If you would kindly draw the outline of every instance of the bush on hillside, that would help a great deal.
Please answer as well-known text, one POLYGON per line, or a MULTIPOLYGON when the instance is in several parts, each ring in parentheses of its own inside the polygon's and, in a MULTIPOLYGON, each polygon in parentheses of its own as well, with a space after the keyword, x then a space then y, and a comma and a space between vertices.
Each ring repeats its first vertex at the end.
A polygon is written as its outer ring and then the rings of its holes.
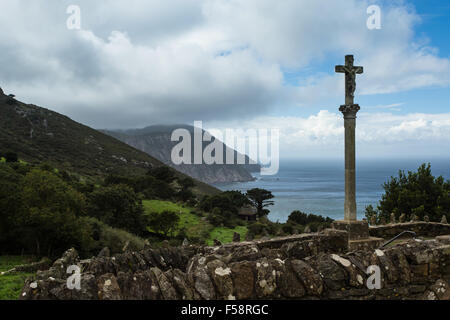
POLYGON ((113 227, 123 229, 137 235, 142 235, 145 230, 144 208, 141 200, 131 187, 122 184, 105 187, 101 187, 92 192, 89 196, 88 212, 90 216, 95 217, 107 224, 113 227))
POLYGON ((151 231, 162 234, 166 237, 173 234, 173 232, 177 229, 180 219, 179 214, 175 212, 167 210, 165 210, 159 213, 157 212, 152 212, 147 218, 147 224, 151 231))
POLYGON ((450 180, 444 180, 443 176, 436 177, 432 176, 431 165, 422 164, 416 172, 408 171, 407 175, 404 171, 399 171, 398 177, 393 177, 383 185, 384 192, 376 210, 371 206, 366 207, 366 217, 369 218, 374 214, 379 221, 382 217, 385 221, 390 221, 390 214, 394 213, 397 220, 402 213, 410 216, 416 214, 421 220, 427 214, 431 221, 440 221, 443 215, 447 214, 447 219, 450 219, 450 180))
POLYGON ((128 242, 128 249, 135 251, 143 249, 145 243, 144 239, 141 238, 123 230, 111 227, 95 218, 91 217, 84 217, 80 219, 82 223, 91 233, 91 242, 87 248, 82 248, 82 253, 86 256, 97 255, 100 250, 105 247, 109 248, 112 254, 121 253, 124 247, 128 242))

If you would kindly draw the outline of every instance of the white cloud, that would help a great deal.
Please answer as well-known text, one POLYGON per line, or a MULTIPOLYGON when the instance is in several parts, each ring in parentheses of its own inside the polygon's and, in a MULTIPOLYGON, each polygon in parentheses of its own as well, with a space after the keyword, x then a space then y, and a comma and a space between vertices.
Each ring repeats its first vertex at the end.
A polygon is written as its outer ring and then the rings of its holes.
MULTIPOLYGON (((308 66, 322 63, 331 57, 343 60, 343 53, 353 52, 366 71, 357 84, 361 94, 387 93, 437 85, 442 86, 450 84, 450 62, 424 43, 417 43, 414 33, 415 24, 419 21, 418 15, 402 2, 386 3, 383 7, 382 30, 370 31, 366 27, 368 1, 346 0, 251 0, 239 1, 235 0, 107 1, 99 2, 80 0, 83 31, 66 30, 66 8, 72 1, 59 1, 55 4, 45 1, 3 0, 0 13, 0 86, 24 100, 54 109, 95 127, 134 127, 166 122, 191 122, 195 120, 244 120, 267 113, 281 105, 318 106, 324 100, 342 95, 343 75, 333 75, 334 62, 329 67, 330 73, 316 73, 308 66), (283 70, 295 71, 305 75, 296 86, 284 86, 283 70)), ((319 143, 322 136, 310 127, 307 132, 295 134, 311 135, 319 143)), ((324 114, 319 121, 330 121, 324 114)))
MULTIPOLYGON (((359 157, 381 157, 402 158, 410 156, 417 157, 450 156, 450 113, 436 114, 424 114, 418 113, 403 115, 394 115, 386 112, 374 113, 366 113, 362 112, 358 115, 356 132, 357 142, 357 152, 359 157)), ((215 128, 223 129, 228 126, 257 129, 280 129, 280 158, 343 157, 344 147, 344 130, 342 114, 322 110, 316 114, 308 117, 260 117, 247 122, 239 122, 223 124, 215 123, 215 128)), ((212 126, 205 125, 209 130, 212 126)))

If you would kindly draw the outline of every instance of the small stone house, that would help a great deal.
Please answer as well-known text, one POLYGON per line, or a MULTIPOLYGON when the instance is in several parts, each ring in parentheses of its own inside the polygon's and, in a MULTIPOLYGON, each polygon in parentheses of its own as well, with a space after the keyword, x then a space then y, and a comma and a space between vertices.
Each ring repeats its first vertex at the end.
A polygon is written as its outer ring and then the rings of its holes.
POLYGON ((240 209, 238 214, 241 219, 248 221, 257 221, 257 212, 255 208, 251 206, 245 206, 240 209))

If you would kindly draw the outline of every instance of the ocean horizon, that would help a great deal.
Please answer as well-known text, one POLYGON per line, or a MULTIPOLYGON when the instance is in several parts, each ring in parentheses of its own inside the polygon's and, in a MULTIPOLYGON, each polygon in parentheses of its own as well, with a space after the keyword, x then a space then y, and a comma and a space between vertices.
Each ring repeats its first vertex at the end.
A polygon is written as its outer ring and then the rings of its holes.
MULTIPOLYGON (((262 176, 258 173, 254 173, 255 180, 248 182, 214 184, 221 190, 237 190, 244 192, 253 188, 259 188, 266 189, 272 192, 274 196, 274 205, 269 207, 270 213, 268 217, 272 221, 285 222, 292 211, 297 210, 307 213, 311 213, 329 217, 338 220, 344 218, 345 180, 344 160, 281 160, 278 174, 271 176, 262 176)), ((399 170, 414 171, 423 163, 431 163, 431 169, 434 176, 442 176, 446 179, 450 179, 450 159, 358 159, 356 169, 356 183, 357 211, 358 219, 365 218, 365 207, 372 204, 375 208, 384 192, 383 183, 388 181, 391 176, 398 176, 399 170)))

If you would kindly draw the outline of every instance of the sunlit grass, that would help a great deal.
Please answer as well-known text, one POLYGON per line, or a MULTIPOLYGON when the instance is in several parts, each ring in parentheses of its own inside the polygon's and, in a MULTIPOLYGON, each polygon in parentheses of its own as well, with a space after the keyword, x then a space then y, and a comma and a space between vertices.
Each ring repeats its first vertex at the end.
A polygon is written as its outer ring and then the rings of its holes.
POLYGON ((0 256, 0 295, 0 300, 17 300, 23 287, 26 278, 32 275, 31 273, 16 273, 4 275, 1 275, 1 272, 4 272, 10 270, 18 265, 30 263, 33 260, 29 257, 15 256, 0 256))

